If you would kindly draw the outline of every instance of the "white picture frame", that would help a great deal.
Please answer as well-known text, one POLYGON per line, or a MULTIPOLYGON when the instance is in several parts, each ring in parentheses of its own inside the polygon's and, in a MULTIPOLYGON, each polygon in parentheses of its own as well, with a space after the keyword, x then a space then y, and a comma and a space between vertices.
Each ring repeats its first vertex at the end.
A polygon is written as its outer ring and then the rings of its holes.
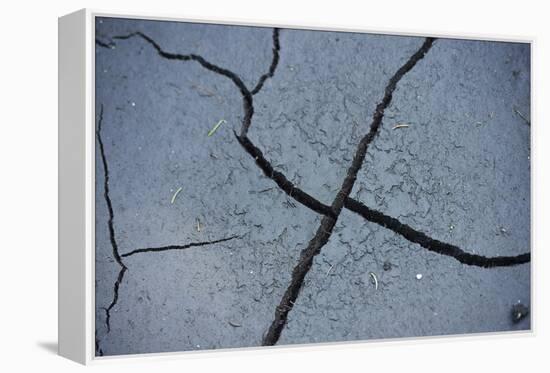
MULTIPOLYGON (((427 36, 479 40, 530 43, 532 55, 534 40, 520 37, 514 38, 491 35, 464 35, 412 33, 395 30, 339 29, 309 24, 258 24, 245 20, 209 19, 194 19, 154 14, 130 14, 84 9, 59 18, 59 245, 59 355, 86 365, 108 358, 96 358, 94 349, 95 311, 94 289, 95 277, 94 258, 95 236, 95 109, 95 93, 94 89, 95 71, 95 17, 115 17, 122 18, 254 26, 271 26, 298 29, 376 33, 409 36, 427 36)), ((156 356, 186 354, 191 352, 144 354, 156 356)), ((531 99, 531 114, 534 109, 534 103, 531 99)), ((117 358, 130 358, 133 356, 122 356, 117 358)), ((517 332, 521 334, 529 334, 532 332, 517 332)))

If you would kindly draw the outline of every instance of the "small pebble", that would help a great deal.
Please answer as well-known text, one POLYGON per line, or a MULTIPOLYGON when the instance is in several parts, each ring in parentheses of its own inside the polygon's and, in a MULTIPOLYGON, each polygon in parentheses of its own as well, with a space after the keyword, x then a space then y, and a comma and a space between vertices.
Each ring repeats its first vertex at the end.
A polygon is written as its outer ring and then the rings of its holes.
POLYGON ((384 271, 388 271, 391 270, 392 266, 391 262, 387 261, 385 263, 384 261, 383 267, 384 271))
POLYGON ((422 279, 423 275, 421 274, 417 274, 416 277, 417 281, 418 280, 422 279))

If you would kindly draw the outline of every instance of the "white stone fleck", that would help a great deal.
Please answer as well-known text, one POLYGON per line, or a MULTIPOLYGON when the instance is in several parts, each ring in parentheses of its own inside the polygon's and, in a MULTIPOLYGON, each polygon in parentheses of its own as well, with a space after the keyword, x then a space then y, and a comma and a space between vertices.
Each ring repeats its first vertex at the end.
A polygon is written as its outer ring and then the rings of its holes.
POLYGON ((416 277, 417 281, 418 280, 422 279, 423 275, 421 274, 417 274, 416 277))

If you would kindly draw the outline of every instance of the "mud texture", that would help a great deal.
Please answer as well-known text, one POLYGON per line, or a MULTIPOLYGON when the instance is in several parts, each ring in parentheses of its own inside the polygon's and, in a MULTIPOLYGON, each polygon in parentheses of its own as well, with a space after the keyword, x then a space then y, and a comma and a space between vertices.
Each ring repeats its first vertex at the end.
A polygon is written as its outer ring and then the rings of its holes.
POLYGON ((523 306, 530 304, 530 48, 525 44, 425 38, 103 18, 96 20, 96 355, 112 355, 370 339, 504 331, 529 329, 531 316, 523 306), (211 136, 207 134, 221 120, 225 120, 211 136))

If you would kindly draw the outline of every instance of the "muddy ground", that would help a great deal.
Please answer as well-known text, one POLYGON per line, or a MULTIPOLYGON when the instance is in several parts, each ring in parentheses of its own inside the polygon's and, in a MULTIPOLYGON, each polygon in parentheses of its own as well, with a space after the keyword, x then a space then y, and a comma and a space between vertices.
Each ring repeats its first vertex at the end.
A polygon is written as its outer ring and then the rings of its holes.
MULTIPOLYGON (((245 113, 243 96, 232 79, 193 60, 183 61, 160 55, 155 46, 167 52, 196 55, 238 77, 250 92, 277 59, 272 73, 253 97, 254 115, 247 135, 276 171, 323 204, 330 205, 341 186, 361 138, 369 131, 376 105, 383 99, 389 79, 425 43, 425 38, 281 29, 275 36, 272 28, 245 27, 98 18, 96 24, 96 112, 98 135, 96 145, 96 354, 109 355, 261 346, 302 252, 317 230, 323 215, 296 200, 265 175, 237 139, 245 113), (149 41, 139 36, 115 38, 142 31, 149 41), (211 137, 208 132, 223 119, 211 137)), ((349 197, 400 221, 434 239, 455 245, 465 252, 486 257, 515 256, 530 251, 530 45, 513 43, 436 39, 429 51, 398 83, 349 197)), ((515 324, 510 314, 514 303, 530 304, 530 263, 490 268, 462 264, 453 256, 437 254, 344 208, 326 246, 315 256, 276 344, 287 344, 522 330, 530 329, 530 315, 515 324)))

